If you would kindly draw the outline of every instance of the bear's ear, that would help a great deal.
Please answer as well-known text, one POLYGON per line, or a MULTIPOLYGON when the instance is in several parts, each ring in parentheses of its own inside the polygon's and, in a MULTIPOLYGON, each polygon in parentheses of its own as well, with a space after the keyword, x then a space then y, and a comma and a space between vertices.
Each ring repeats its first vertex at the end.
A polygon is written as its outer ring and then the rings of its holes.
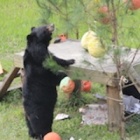
POLYGON ((34 31, 32 30, 36 28, 35 27, 31 27, 31 31, 34 31))
POLYGON ((34 34, 28 34, 30 35, 26 35, 28 36, 26 37, 28 41, 33 41, 33 40, 35 36, 34 34))

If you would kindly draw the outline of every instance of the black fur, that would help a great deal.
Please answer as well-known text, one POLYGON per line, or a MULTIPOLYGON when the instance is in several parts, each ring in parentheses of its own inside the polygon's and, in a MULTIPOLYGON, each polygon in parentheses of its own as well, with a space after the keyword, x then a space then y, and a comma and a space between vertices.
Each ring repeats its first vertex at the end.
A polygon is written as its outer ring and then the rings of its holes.
POLYGON ((130 85, 133 83, 130 81, 126 84, 125 85, 129 86, 122 89, 123 94, 130 96, 132 96, 140 100, 140 94, 136 88, 135 85, 130 85))
MULTIPOLYGON (((65 76, 68 76, 64 73, 62 72, 52 73, 50 69, 44 68, 42 64, 45 59, 50 57, 50 54, 48 50, 49 43, 51 39, 52 33, 54 29, 54 25, 49 25, 45 26, 42 26, 37 28, 33 27, 31 28, 31 32, 27 37, 27 47, 25 51, 24 58, 24 62, 25 78, 23 86, 23 104, 25 112, 25 116, 27 124, 29 131, 29 135, 34 138, 41 140, 44 136, 48 132, 52 131, 53 115, 54 109, 57 99, 57 92, 56 87, 65 76)), ((74 59, 67 60, 63 60, 58 58, 54 56, 52 56, 55 61, 60 65, 64 67, 66 67, 74 63, 74 59)))

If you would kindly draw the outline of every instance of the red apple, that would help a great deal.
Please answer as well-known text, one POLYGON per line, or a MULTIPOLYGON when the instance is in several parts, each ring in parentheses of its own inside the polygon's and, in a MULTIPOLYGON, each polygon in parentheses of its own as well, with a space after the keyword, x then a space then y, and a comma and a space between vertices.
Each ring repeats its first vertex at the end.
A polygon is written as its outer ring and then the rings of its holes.
POLYGON ((99 8, 99 12, 103 14, 105 13, 105 14, 109 12, 108 7, 105 5, 99 8))
POLYGON ((104 24, 108 24, 110 21, 109 10, 107 6, 105 5, 99 8, 100 19, 100 22, 104 24))
POLYGON ((131 6, 132 10, 136 10, 140 8, 140 0, 132 0, 132 8, 131 6))
POLYGON ((136 10, 140 8, 140 0, 124 0, 124 1, 127 5, 128 3, 129 9, 134 10, 136 10))

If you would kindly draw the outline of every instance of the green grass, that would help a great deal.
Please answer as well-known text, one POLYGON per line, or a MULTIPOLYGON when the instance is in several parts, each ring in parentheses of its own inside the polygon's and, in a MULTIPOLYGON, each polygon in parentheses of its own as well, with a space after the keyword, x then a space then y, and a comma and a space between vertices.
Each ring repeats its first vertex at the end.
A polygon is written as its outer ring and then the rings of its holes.
MULTIPOLYGON (((31 26, 36 26, 40 24, 39 17, 40 19, 39 9, 34 0, 0 0, 0 31, 1 35, 0 40, 0 61, 2 64, 3 68, 9 71, 13 66, 13 56, 15 52, 21 51, 25 48, 26 44, 26 36, 30 30, 31 26)), ((82 102, 79 107, 73 107, 68 104, 69 103, 67 99, 63 93, 59 93, 59 96, 55 111, 55 115, 59 113, 66 113, 70 115, 72 119, 61 121, 54 121, 53 130, 59 133, 64 140, 68 140, 72 136, 77 140, 81 139, 82 140, 120 140, 118 133, 113 133, 108 131, 107 125, 103 126, 94 126, 96 125, 86 126, 88 125, 82 126, 81 123, 81 116, 78 111, 78 108, 84 105, 82 102)), ((27 129, 24 118, 24 113, 22 105, 22 99, 20 90, 14 90, 7 95, 0 103, 0 139, 7 140, 29 140, 27 129)), ((140 128, 139 121, 139 117, 138 116, 127 123, 126 127, 128 140, 139 140, 139 132, 140 128)), ((100 93, 105 94, 105 90, 104 87, 98 84, 94 83, 91 93, 100 93)), ((91 94, 83 94, 83 100, 87 103, 92 103, 96 101, 91 94)))
MULTIPOLYGON (((66 97, 63 93, 59 93, 59 96, 54 115, 58 114, 59 113, 65 113, 70 115, 71 119, 66 120, 62 121, 54 121, 53 128, 54 131, 60 134, 63 139, 63 140, 67 140, 72 136, 77 140, 81 139, 84 140, 88 138, 88 140, 98 139, 103 140, 108 140, 108 138, 112 137, 112 140, 119 140, 119 137, 117 133, 113 133, 109 132, 107 126, 93 126, 95 125, 87 126, 88 125, 82 126, 81 123, 81 116, 78 111, 78 109, 80 106, 78 107, 74 107, 68 106, 68 101, 66 97)), ((27 129, 24 118, 24 113, 22 105, 21 92, 20 90, 17 90, 10 92, 9 95, 4 98, 0 103, 0 131, 0 138, 14 140, 27 140, 29 139, 27 129)), ((83 98, 86 103, 90 103, 94 101, 95 101, 92 96, 94 96, 91 94, 83 94, 83 98)), ((83 105, 85 104, 81 104, 81 106, 83 105)))
POLYGON ((9 96, 8 95, 5 99, 4 97, 4 101, 0 102, 0 115, 1 113, 0 122, 0 138, 5 139, 17 140, 19 139, 26 140, 27 138, 27 133, 26 135, 27 128, 25 126, 25 122, 23 116, 24 116, 23 109, 21 103, 21 91, 12 91, 9 96))
MULTIPOLYGON (((59 92, 59 94, 57 104, 55 109, 54 116, 55 116, 59 113, 64 113, 69 114, 71 118, 66 120, 60 121, 54 121, 53 126, 53 130, 61 135, 62 139, 65 140, 69 140, 70 137, 74 137, 77 140, 81 139, 82 140, 120 140, 118 133, 114 133, 109 131, 107 125, 81 125, 81 116, 78 111, 79 107, 84 106, 84 104, 81 104, 77 107, 75 107, 69 106, 68 100, 64 94, 64 93, 59 92)), ((10 91, 9 95, 2 99, 4 100, 0 102, 0 132, 0 138, 14 140, 31 140, 28 136, 28 131, 25 122, 24 117, 24 113, 22 105, 21 91, 19 90, 15 90, 11 92, 10 91)), ((131 120, 127 122, 127 126, 128 126, 126 130, 128 139, 126 140, 139 140, 139 126, 138 121, 139 123, 140 117, 138 116, 134 116, 131 120)), ((82 98, 85 102, 85 104, 90 103, 96 102, 96 98, 93 98, 93 94, 86 94, 82 93, 82 98)), ((99 90, 100 85, 96 84, 95 83, 96 87, 94 87, 94 90, 90 93, 97 93, 99 90)), ((100 89, 100 92, 102 93, 105 91, 100 89)))
POLYGON ((0 60, 2 64, 5 69, 9 70, 13 64, 13 54, 22 50, 26 47, 26 36, 29 32, 31 27, 34 26, 38 25, 39 23, 38 19, 39 19, 39 10, 34 0, 25 1, 19 0, 0 0, 0 6, 1 4, 0 13, 0 31, 1 35, 0 40, 0 60))

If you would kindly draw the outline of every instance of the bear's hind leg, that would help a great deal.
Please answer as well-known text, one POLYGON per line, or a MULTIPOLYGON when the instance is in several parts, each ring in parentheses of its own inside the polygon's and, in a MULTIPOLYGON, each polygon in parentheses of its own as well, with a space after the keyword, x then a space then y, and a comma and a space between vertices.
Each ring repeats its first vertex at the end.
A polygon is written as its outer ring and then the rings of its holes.
POLYGON ((26 122, 28 129, 29 136, 36 139, 37 137, 35 133, 34 133, 29 120, 27 116, 25 116, 26 122))
POLYGON ((43 139, 44 135, 47 134, 47 133, 52 131, 53 115, 53 114, 49 112, 48 114, 45 114, 44 110, 43 112, 40 110, 37 111, 37 109, 35 114, 31 114, 29 120, 30 118, 30 122, 32 129, 33 127, 33 132, 35 133, 35 137, 39 140, 43 139))

